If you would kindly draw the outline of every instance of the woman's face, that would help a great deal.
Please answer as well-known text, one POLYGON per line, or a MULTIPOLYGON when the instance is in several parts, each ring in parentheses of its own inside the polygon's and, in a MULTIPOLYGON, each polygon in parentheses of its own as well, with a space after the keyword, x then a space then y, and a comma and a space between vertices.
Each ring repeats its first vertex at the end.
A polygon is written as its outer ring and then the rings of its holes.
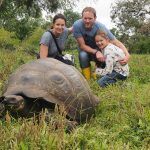
POLYGON ((90 29, 91 29, 96 19, 97 18, 93 16, 95 15, 91 12, 85 11, 87 12, 83 12, 82 18, 85 26, 85 28, 90 29))
POLYGON ((55 35, 58 36, 64 31, 65 25, 65 20, 60 18, 58 18, 58 20, 57 18, 53 24, 53 30, 55 35))
POLYGON ((99 35, 96 35, 95 40, 96 44, 99 48, 100 49, 104 49, 109 43, 109 39, 107 39, 99 35))

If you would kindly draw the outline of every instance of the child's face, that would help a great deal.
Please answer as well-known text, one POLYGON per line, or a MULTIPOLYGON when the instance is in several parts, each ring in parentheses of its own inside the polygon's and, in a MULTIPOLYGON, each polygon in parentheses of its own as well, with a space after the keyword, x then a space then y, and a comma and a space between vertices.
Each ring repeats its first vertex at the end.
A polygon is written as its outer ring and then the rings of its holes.
POLYGON ((97 45, 99 49, 103 49, 109 44, 109 40, 99 35, 96 35, 95 39, 96 45, 97 45))

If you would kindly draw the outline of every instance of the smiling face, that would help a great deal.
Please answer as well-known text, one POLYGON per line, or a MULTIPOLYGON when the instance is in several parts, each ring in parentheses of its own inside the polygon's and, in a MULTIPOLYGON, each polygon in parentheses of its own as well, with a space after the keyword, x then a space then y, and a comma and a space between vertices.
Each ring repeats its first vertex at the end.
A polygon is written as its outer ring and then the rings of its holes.
POLYGON ((61 18, 58 18, 58 20, 57 18, 53 24, 53 31, 56 36, 58 36, 64 31, 65 25, 65 20, 61 18))
POLYGON ((95 38, 96 45, 100 48, 99 49, 103 50, 109 43, 109 39, 106 37, 104 37, 100 35, 96 35, 95 38))
POLYGON ((83 11, 82 18, 86 29, 91 29, 96 19, 96 18, 93 13, 89 11, 85 11, 84 13, 83 11))

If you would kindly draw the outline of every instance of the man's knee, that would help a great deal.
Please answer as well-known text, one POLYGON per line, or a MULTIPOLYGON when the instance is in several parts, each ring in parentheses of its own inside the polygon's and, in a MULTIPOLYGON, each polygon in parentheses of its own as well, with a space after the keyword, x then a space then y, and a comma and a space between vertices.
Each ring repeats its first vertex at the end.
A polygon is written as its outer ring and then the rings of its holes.
POLYGON ((89 54, 87 52, 83 51, 79 51, 79 59, 81 68, 86 68, 90 66, 90 61, 89 54))
POLYGON ((87 52, 83 51, 80 51, 79 54, 79 59, 82 60, 89 60, 89 58, 87 57, 89 57, 87 52))

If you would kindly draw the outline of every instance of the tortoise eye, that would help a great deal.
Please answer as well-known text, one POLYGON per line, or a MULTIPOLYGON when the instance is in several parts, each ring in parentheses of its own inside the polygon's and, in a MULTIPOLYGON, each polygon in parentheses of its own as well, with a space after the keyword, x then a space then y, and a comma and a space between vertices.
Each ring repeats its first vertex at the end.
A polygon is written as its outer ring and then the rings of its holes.
POLYGON ((57 83, 57 84, 61 84, 65 81, 63 77, 60 75, 53 75, 55 76, 51 76, 51 81, 57 83))
POLYGON ((45 75, 47 76, 45 76, 50 84, 53 83, 57 85, 63 84, 64 83, 66 78, 65 78, 63 74, 58 71, 52 71, 54 72, 50 72, 45 75))

